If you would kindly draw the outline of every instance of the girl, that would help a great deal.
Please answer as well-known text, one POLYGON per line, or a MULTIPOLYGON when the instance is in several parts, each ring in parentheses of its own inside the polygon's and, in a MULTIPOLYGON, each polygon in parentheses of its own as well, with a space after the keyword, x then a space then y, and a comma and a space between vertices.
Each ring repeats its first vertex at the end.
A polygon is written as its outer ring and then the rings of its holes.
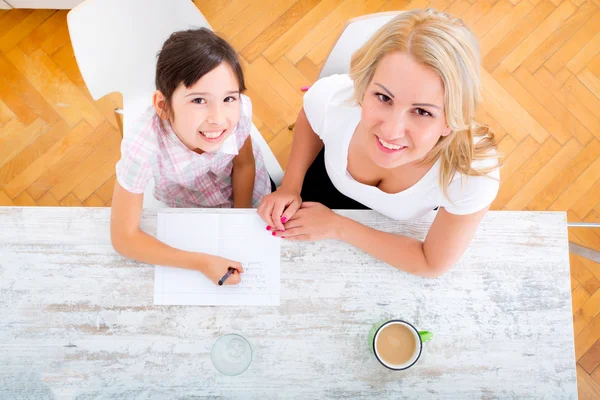
POLYGON ((453 266, 465 251, 498 191, 499 183, 494 136, 474 120, 475 110, 481 100, 480 63, 477 40, 462 21, 433 10, 413 10, 400 14, 385 25, 351 58, 350 75, 334 75, 317 81, 304 96, 304 106, 298 117, 289 164, 279 189, 263 199, 258 211, 274 235, 293 240, 315 240, 335 238, 346 242, 401 270, 426 277, 437 277, 453 266), (378 231, 332 212, 330 208, 370 208, 397 220, 418 218, 438 207, 439 210, 424 242, 414 238, 378 231))
POLYGON ((258 146, 254 146, 250 137, 252 110, 250 99, 242 94, 245 89, 243 73, 236 53, 228 43, 209 30, 203 28, 173 33, 163 46, 158 56, 156 72, 156 89, 152 99, 153 105, 136 124, 136 129, 123 139, 121 147, 122 156, 116 167, 116 180, 112 203, 111 238, 116 251, 125 256, 143 262, 199 270, 215 283, 232 267, 234 271, 226 284, 238 284, 243 270, 240 263, 211 255, 178 250, 167 245, 141 231, 140 224, 144 190, 152 178, 155 182, 154 197, 172 207, 256 207, 264 195, 271 193, 271 183, 258 146))

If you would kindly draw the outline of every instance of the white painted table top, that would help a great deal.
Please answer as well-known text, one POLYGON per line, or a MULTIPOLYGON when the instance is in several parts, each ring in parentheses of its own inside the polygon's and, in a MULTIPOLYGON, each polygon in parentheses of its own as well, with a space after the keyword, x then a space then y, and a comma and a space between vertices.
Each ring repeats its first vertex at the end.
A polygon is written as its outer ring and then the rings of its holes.
MULTIPOLYGON (((122 258, 112 248, 109 236, 110 208, 0 208, 0 398, 127 398, 315 399, 436 398, 477 399, 577 399, 566 218, 564 213, 534 212, 489 212, 462 261, 443 277, 432 281, 400 272, 343 243, 334 241, 308 243, 283 241, 281 257, 281 307, 227 307, 153 306, 154 267, 122 258), (425 347, 421 360, 411 369, 400 373, 388 370, 377 362, 366 342, 370 327, 380 319, 400 317, 436 335, 425 347), (250 368, 238 377, 227 377, 215 371, 210 359, 211 346, 219 336, 233 331, 249 339, 255 354, 250 368)), ((341 213, 376 228, 423 239, 433 218, 397 223, 371 211, 349 211, 341 213)), ((156 210, 144 210, 141 229, 155 235, 156 210)))

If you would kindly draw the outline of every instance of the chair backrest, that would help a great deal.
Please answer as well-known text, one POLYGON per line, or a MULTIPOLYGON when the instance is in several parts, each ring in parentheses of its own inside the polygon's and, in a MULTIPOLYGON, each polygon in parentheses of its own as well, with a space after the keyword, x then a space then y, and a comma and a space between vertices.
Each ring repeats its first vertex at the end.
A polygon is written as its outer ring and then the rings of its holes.
MULTIPOLYGON (((120 92, 123 97, 123 135, 126 136, 139 115, 151 104, 151 96, 155 89, 156 56, 166 39, 175 31, 205 27, 212 29, 209 23, 191 0, 87 0, 69 12, 67 16, 69 31, 77 63, 83 78, 92 96, 96 100, 111 92, 120 92)), ((270 174, 278 185, 281 180, 282 169, 258 130, 253 129, 252 134, 259 144, 270 174)))
POLYGON ((207 21, 192 2, 188 0, 87 0, 69 12, 67 18, 70 35, 76 59, 84 80, 92 96, 96 100, 109 93, 119 91, 125 97, 153 91, 157 53, 171 33, 180 30, 210 26, 207 21))
POLYGON ((325 77, 335 74, 345 74, 349 72, 350 68, 351 55, 370 39, 375 32, 394 17, 402 12, 388 12, 378 13, 362 16, 348 21, 346 27, 331 50, 327 58, 319 75, 319 79, 325 77))

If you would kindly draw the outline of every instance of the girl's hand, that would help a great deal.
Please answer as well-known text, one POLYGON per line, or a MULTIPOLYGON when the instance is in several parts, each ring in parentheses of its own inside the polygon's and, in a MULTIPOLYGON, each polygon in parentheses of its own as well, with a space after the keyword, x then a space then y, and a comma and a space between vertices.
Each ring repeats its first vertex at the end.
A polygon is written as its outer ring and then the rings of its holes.
POLYGON ((282 186, 272 193, 263 198, 257 210, 261 218, 267 223, 268 228, 266 229, 284 231, 284 224, 291 219, 301 206, 302 201, 298 192, 292 191, 282 186))
POLYGON ((216 285, 218 285, 218 281, 227 273, 230 267, 234 269, 232 273, 224 283, 224 285, 238 285, 241 281, 241 275, 244 271, 241 263, 216 256, 208 255, 202 255, 207 258, 206 264, 199 268, 202 273, 216 285))
POLYGON ((285 230, 273 232, 275 236, 293 240, 300 240, 313 241, 325 239, 335 239, 339 238, 340 221, 343 218, 325 206, 320 203, 312 202, 304 202, 289 222, 285 223, 285 230))

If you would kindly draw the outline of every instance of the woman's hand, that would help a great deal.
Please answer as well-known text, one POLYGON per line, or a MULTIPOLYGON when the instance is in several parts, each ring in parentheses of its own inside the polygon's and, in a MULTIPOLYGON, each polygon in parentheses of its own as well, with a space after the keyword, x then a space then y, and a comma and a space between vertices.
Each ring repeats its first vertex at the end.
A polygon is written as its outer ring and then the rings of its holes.
POLYGON ((241 275, 244 271, 241 263, 216 256, 211 255, 201 254, 206 261, 203 262, 203 266, 198 269, 217 286, 219 281, 227 272, 230 267, 234 269, 232 273, 224 283, 224 285, 238 285, 241 281, 241 275))
POLYGON ((338 231, 342 217, 320 203, 312 202, 303 202, 301 207, 289 221, 284 224, 285 230, 279 230, 274 232, 275 236, 293 240, 302 240, 313 241, 325 239, 337 239, 339 236, 338 231))
POLYGON ((300 207, 302 203, 299 193, 288 189, 282 186, 272 193, 263 198, 258 208, 258 213, 268 226, 268 229, 282 231, 284 230, 284 223, 291 220, 300 207))

